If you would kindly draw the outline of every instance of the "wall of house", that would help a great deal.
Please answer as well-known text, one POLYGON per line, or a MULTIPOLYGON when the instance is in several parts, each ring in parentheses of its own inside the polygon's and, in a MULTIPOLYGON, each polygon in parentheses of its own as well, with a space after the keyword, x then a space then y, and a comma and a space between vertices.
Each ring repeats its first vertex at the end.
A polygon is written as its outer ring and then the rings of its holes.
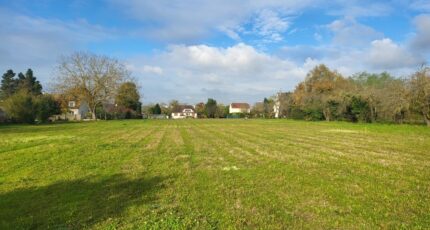
POLYGON ((193 118, 197 118, 197 113, 193 112, 185 112, 180 113, 172 113, 171 115, 172 119, 183 119, 189 117, 193 118))
POLYGON ((250 113, 250 109, 234 108, 231 107, 231 104, 229 108, 229 113, 250 113))

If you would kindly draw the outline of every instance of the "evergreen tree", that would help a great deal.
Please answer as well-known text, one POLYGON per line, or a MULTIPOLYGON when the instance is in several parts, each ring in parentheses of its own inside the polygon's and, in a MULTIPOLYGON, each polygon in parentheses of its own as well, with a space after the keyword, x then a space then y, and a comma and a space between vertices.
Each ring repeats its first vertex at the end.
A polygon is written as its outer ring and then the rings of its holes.
POLYGON ((19 90, 24 90, 28 92, 33 95, 41 95, 42 93, 42 86, 40 83, 33 74, 33 71, 30 69, 28 69, 25 75, 21 73, 18 74, 18 86, 19 90))
POLYGON ((217 110, 217 101, 211 98, 209 98, 205 106, 206 112, 207 117, 210 118, 215 118, 215 114, 217 110))
POLYGON ((0 93, 0 99, 5 99, 9 97, 15 93, 17 89, 17 80, 15 79, 15 75, 16 75, 12 70, 8 70, 7 72, 3 74, 1 82, 0 93))
POLYGON ((152 114, 158 115, 161 114, 161 108, 159 104, 157 103, 152 109, 152 114))

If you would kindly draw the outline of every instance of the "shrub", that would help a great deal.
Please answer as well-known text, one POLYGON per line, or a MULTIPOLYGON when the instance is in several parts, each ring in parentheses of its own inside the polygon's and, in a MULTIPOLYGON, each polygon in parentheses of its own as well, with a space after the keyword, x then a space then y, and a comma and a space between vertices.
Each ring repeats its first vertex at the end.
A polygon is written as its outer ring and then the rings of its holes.
POLYGON ((34 97, 26 91, 21 91, 11 96, 4 101, 4 108, 7 115, 12 121, 22 123, 34 123, 36 116, 36 110, 34 102, 34 97))

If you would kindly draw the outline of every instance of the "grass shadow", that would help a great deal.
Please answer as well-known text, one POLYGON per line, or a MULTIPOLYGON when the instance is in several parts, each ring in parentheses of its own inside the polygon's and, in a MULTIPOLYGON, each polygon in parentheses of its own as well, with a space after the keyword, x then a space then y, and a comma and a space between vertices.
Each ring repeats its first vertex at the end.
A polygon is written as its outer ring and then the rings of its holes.
POLYGON ((95 181, 90 178, 86 178, 72 181, 62 181, 43 187, 38 187, 19 189, 6 193, 0 194, 0 229, 76 229, 89 228, 95 224, 109 218, 120 217, 123 212, 129 207, 136 205, 156 203, 157 199, 156 194, 164 187, 162 182, 169 178, 156 177, 148 178, 129 179, 119 174, 101 180, 95 181))

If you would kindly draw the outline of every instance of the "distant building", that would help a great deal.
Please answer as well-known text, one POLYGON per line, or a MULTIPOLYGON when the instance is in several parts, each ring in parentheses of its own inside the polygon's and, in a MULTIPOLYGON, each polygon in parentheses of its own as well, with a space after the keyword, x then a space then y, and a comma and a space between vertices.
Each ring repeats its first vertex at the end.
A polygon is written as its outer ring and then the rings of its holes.
POLYGON ((80 101, 71 100, 67 102, 68 110, 67 115, 67 119, 72 120, 81 120, 85 118, 89 111, 88 103, 80 101))
POLYGON ((229 107, 229 112, 230 114, 241 113, 250 113, 250 105, 247 103, 231 103, 229 107))
POLYGON ((171 115, 172 119, 176 119, 193 118, 197 118, 197 114, 193 106, 189 105, 180 105, 173 108, 171 115))

